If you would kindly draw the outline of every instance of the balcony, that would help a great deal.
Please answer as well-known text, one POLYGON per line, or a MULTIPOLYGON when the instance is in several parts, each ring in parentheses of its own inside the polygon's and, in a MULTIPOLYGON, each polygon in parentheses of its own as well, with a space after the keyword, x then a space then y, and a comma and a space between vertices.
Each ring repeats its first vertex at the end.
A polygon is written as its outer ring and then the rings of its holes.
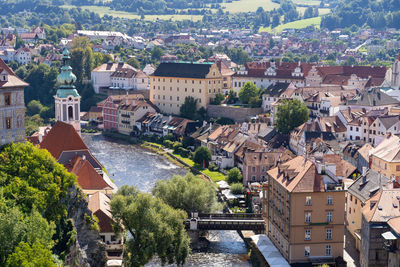
POLYGON ((130 124, 130 121, 125 120, 121 120, 121 123, 126 124, 130 124))

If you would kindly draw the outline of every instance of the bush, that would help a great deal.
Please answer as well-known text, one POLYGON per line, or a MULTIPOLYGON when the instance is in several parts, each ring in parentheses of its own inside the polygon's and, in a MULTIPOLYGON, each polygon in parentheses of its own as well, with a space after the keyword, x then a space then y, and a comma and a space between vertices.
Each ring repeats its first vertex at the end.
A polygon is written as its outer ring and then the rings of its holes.
POLYGON ((164 146, 168 148, 172 148, 173 146, 173 142, 169 140, 164 140, 163 143, 164 146))
POLYGON ((172 147, 174 151, 174 153, 180 153, 178 151, 180 150, 178 149, 182 147, 182 144, 178 142, 174 142, 173 145, 173 147, 172 147))
POLYGON ((179 147, 178 152, 178 154, 185 158, 188 158, 190 156, 190 152, 189 150, 182 147, 179 147))
POLYGON ((227 177, 228 181, 229 184, 240 183, 242 180, 242 175, 240 170, 236 167, 228 171, 227 177))
POLYGON ((219 169, 219 167, 212 163, 212 164, 209 165, 208 169, 211 171, 218 171, 219 169))
POLYGON ((174 140, 174 136, 172 134, 168 134, 164 136, 163 139, 164 140, 170 140, 170 141, 174 140))
POLYGON ((244 184, 239 183, 235 183, 230 186, 230 191, 231 189, 232 194, 243 194, 243 193, 245 189, 243 185, 244 184))

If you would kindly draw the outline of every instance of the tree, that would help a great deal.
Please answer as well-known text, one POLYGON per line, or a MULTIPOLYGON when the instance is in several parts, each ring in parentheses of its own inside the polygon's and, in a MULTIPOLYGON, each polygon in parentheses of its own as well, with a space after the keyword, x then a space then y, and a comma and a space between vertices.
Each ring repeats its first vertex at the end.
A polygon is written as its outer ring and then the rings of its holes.
POLYGON ((78 49, 86 50, 87 47, 90 47, 90 41, 88 37, 84 36, 78 36, 74 38, 71 44, 71 50, 78 49))
POLYGON ((176 209, 180 209, 184 210, 189 214, 194 210, 203 213, 207 213, 215 211, 219 208, 218 202, 213 184, 197 176, 195 176, 191 173, 189 173, 184 176, 175 175, 169 180, 161 180, 157 181, 155 186, 152 191, 153 195, 163 200, 167 204, 176 209))
MULTIPOLYGON (((18 207, 13 206, 13 202, 0 197, 1 204, 0 205, 0 266, 4 266, 8 257, 21 242, 24 242, 30 245, 36 243, 40 243, 47 249, 51 249, 54 243, 51 238, 55 232, 55 227, 54 223, 48 223, 38 211, 34 210, 29 214, 25 215, 18 207)), ((13 266, 22 266, 20 265, 10 265, 13 266)))
POLYGON ((199 146, 195 151, 193 159, 195 163, 196 163, 205 168, 207 168, 211 159, 211 153, 207 147, 199 146))
POLYGON ((236 167, 228 171, 227 175, 227 179, 229 184, 236 183, 238 183, 242 181, 242 174, 240 170, 236 167))
POLYGON ((308 110, 307 106, 298 100, 294 99, 292 100, 284 100, 283 103, 278 106, 276 117, 276 129, 280 132, 286 134, 293 130, 296 127, 302 124, 308 120, 309 116, 308 110))
POLYGON ((137 69, 140 69, 140 63, 136 57, 132 57, 127 60, 127 64, 128 64, 133 67, 137 69))
POLYGON ((243 194, 243 193, 245 189, 243 185, 244 184, 239 183, 235 183, 230 185, 230 189, 232 193, 233 194, 237 195, 239 194, 243 194))
POLYGON ((70 63, 73 72, 77 78, 77 84, 82 84, 83 79, 84 75, 84 62, 85 50, 81 48, 77 48, 71 51, 71 58, 70 63))
POLYGON ((231 104, 235 103, 237 98, 236 96, 236 92, 235 91, 231 89, 229 92, 228 97, 228 103, 231 104))
POLYGON ((164 53, 164 51, 162 50, 163 49, 157 46, 155 46, 152 51, 151 54, 151 58, 154 60, 160 60, 161 57, 164 53))
POLYGON ((76 185, 76 177, 71 173, 67 172, 67 170, 55 160, 47 150, 40 149, 29 143, 14 143, 4 147, 0 152, 0 187, 2 187, 4 199, 14 199, 18 205, 22 212, 29 213, 35 207, 47 220, 58 222, 67 212, 65 204, 61 199, 67 197, 69 189, 76 185))
POLYGON ((277 27, 280 23, 280 17, 279 13, 275 13, 272 18, 272 28, 273 28, 277 27))
POLYGON ((241 89, 239 93, 239 97, 240 101, 244 104, 248 104, 251 98, 254 97, 258 97, 259 91, 259 90, 255 84, 251 82, 247 82, 241 89))
POLYGON ((349 66, 356 65, 357 65, 357 63, 356 59, 352 56, 348 57, 344 64, 345 65, 349 66))
POLYGON ((215 97, 212 102, 212 104, 216 105, 220 105, 221 103, 225 98, 225 96, 223 94, 219 93, 218 92, 215 96, 215 97))
POLYGON ((30 245, 22 241, 15 249, 14 253, 11 254, 7 260, 7 266, 34 266, 53 267, 57 267, 57 264, 53 260, 53 256, 51 250, 47 249, 42 243, 35 242, 34 244, 30 245))
POLYGON ((94 57, 92 49, 89 47, 88 46, 85 50, 84 59, 84 65, 83 63, 84 72, 85 78, 86 76, 89 80, 91 77, 91 72, 93 68, 94 62, 94 57))
POLYGON ((186 118, 193 119, 195 118, 197 109, 197 99, 191 96, 186 96, 185 99, 184 103, 180 108, 180 110, 181 116, 186 118))
POLYGON ((27 111, 28 115, 32 116, 36 114, 39 114, 42 109, 43 109, 43 105, 39 102, 41 101, 33 100, 29 102, 27 106, 27 111))
POLYGON ((156 254, 160 259, 163 264, 168 263, 170 264, 175 263, 182 266, 190 251, 189 245, 190 241, 185 231, 183 221, 188 218, 184 211, 176 210, 166 204, 160 199, 154 197, 147 193, 141 193, 133 187, 125 185, 121 187, 111 200, 110 205, 114 221, 113 225, 115 233, 120 233, 123 229, 129 233, 131 237, 125 241, 124 260, 125 266, 143 266, 151 260, 156 254))

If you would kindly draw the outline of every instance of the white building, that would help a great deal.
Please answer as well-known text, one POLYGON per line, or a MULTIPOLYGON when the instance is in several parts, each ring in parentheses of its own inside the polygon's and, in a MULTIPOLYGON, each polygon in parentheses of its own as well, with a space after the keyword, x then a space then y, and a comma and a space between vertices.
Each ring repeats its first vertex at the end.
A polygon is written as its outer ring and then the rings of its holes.
POLYGON ((116 63, 108 62, 110 63, 103 64, 100 66, 92 70, 91 75, 92 82, 95 93, 99 93, 101 88, 108 88, 112 85, 111 80, 111 76, 116 70, 124 68, 125 69, 130 69, 135 70, 133 67, 127 64, 121 63, 123 62, 116 63))
POLYGON ((127 68, 120 68, 122 69, 118 69, 113 73, 112 73, 110 77, 111 81, 110 89, 114 89, 137 90, 144 90, 149 89, 149 78, 143 71, 127 68))

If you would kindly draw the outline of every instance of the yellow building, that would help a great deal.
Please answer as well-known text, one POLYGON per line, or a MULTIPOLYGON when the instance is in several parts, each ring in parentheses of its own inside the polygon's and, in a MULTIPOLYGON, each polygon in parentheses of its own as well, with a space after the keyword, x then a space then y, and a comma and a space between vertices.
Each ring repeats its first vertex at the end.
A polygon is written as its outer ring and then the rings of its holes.
POLYGON ((268 236, 281 253, 290 264, 297 263, 307 263, 332 264, 336 257, 343 256, 343 251, 345 192, 342 190, 342 186, 329 179, 325 179, 322 175, 318 173, 316 165, 302 156, 299 156, 267 172, 268 184, 264 186, 263 199, 263 215, 266 222, 268 236))
POLYGON ((149 103, 145 101, 129 100, 127 99, 125 103, 119 106, 118 111, 118 131, 123 134, 130 135, 135 129, 136 121, 140 119, 148 112, 156 112, 155 108, 149 103))
POLYGON ((29 85, 17 77, 14 73, 5 63, 1 58, 0 60, 0 145, 2 145, 13 142, 23 142, 25 139, 25 116, 24 93, 24 88, 29 85))
POLYGON ((389 178, 394 178, 398 182, 400 182, 400 138, 394 135, 390 135, 380 143, 380 144, 370 151, 370 155, 371 169, 389 178))
POLYGON ((166 63, 161 63, 152 76, 150 76, 150 100, 165 114, 180 114, 180 108, 185 101, 185 98, 190 96, 197 100, 197 108, 203 107, 206 108, 212 98, 215 98, 215 94, 222 93, 223 83, 223 77, 218 69, 217 64, 213 63, 181 62, 168 62, 166 63))

